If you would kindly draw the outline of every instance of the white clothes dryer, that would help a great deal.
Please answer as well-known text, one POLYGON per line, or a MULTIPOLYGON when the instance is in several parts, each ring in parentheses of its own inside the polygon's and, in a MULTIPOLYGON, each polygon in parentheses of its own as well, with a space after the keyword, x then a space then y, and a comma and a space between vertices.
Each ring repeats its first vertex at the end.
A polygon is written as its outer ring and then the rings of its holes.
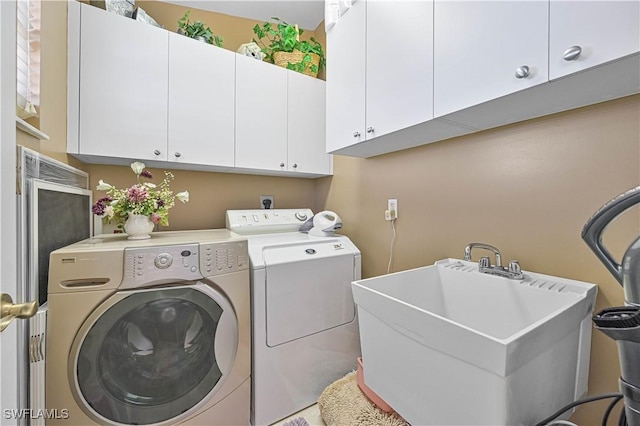
POLYGON ((46 378, 46 407, 50 410, 66 410, 65 418, 48 420, 46 424, 83 425, 171 425, 175 424, 214 425, 248 425, 250 420, 250 307, 247 239, 226 230, 194 231, 153 233, 151 239, 130 241, 121 235, 104 235, 79 242, 52 252, 50 259, 48 306, 46 378))
POLYGON ((361 276, 361 258, 359 249, 345 236, 336 235, 328 237, 312 236, 298 231, 301 225, 314 215, 310 209, 232 210, 226 213, 227 228, 248 238, 251 271, 252 305, 252 424, 261 426, 271 424, 315 403, 322 392, 328 385, 356 368, 360 349, 358 322, 350 285, 361 276))

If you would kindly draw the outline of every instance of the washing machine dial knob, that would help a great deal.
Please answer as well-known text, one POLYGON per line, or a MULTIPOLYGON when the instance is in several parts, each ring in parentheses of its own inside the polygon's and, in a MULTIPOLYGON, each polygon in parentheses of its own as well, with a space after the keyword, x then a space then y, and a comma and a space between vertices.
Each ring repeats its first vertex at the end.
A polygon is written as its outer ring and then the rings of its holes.
POLYGON ((172 265, 173 259, 170 253, 159 253, 154 259, 154 265, 159 269, 165 269, 172 265))
POLYGON ((305 211, 297 211, 295 214, 296 219, 303 221, 307 219, 307 215, 305 211))

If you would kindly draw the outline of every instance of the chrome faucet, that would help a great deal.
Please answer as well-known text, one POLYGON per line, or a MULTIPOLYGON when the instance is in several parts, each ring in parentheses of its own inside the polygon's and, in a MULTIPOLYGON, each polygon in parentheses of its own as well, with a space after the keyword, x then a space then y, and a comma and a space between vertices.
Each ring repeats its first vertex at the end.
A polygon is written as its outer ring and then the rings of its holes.
POLYGON ((496 248, 490 245, 484 243, 480 243, 474 242, 476 243, 471 243, 465 247, 464 254, 464 260, 471 261, 471 250, 476 247, 491 251, 495 254, 496 262, 496 267, 502 267, 501 256, 500 251, 496 248))
POLYGON ((496 264, 492 266, 488 256, 481 257, 478 263, 478 272, 501 276, 507 278, 520 280, 524 279, 524 275, 517 260, 511 260, 506 268, 502 266, 502 263, 500 251, 496 248, 490 245, 483 243, 471 243, 465 247, 464 254, 464 260, 471 261, 471 250, 476 247, 491 251, 494 253, 496 260, 496 264))

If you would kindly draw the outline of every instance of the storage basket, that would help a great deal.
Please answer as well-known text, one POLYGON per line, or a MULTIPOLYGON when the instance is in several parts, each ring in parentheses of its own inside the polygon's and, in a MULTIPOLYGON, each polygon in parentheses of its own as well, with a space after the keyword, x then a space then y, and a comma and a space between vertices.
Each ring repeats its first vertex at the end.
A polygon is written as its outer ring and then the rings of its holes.
MULTIPOLYGON (((273 55, 274 64, 286 68, 289 63, 296 64, 302 62, 305 55, 305 53, 298 51, 292 52, 274 52, 273 55)), ((317 77, 320 58, 318 54, 312 53, 308 53, 311 57, 311 61, 305 68, 302 74, 308 75, 313 77, 317 77), (315 65, 316 70, 314 73, 311 69, 311 65, 315 65)))

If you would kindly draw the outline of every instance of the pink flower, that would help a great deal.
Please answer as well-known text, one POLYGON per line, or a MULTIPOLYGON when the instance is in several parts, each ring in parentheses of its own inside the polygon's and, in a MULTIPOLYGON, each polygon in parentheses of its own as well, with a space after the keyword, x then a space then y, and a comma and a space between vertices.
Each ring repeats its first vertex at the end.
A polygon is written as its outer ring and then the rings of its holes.
POLYGON ((151 221, 155 224, 156 224, 160 223, 161 219, 162 219, 160 215, 156 213, 152 213, 150 217, 151 221))
POLYGON ((127 190, 127 197, 131 203, 138 203, 142 202, 148 198, 148 194, 145 188, 141 186, 134 185, 127 190))

